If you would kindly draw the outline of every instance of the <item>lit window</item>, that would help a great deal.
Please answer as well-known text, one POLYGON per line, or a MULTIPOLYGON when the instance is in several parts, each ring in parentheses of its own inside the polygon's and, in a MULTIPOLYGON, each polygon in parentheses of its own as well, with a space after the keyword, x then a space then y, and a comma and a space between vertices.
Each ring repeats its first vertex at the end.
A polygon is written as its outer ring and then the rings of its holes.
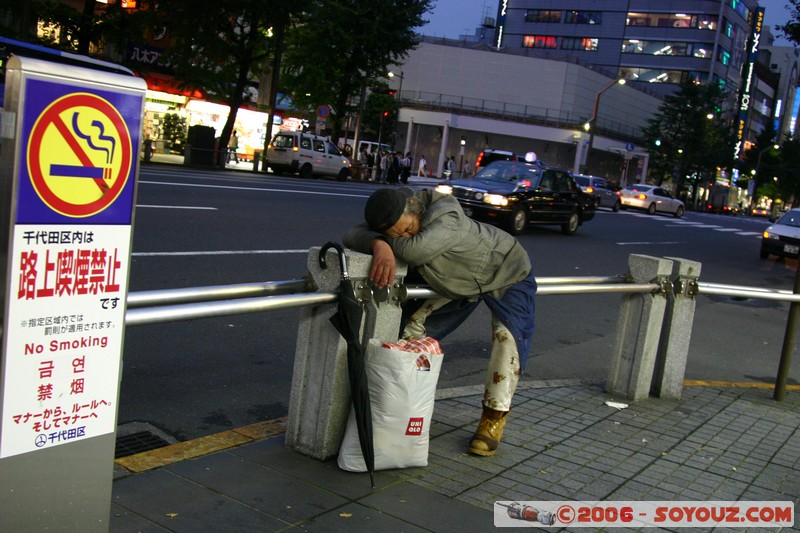
POLYGON ((717 28, 717 21, 716 17, 709 15, 700 15, 697 26, 700 29, 715 31, 717 28))
POLYGON ((644 41, 637 39, 623 40, 622 47, 622 53, 653 55, 688 56, 692 55, 695 57, 706 57, 706 50, 710 50, 712 46, 710 43, 691 44, 684 42, 650 41, 644 41))
POLYGON ((577 50, 596 51, 598 46, 598 39, 594 38, 576 38, 564 37, 562 40, 562 44, 561 48, 567 50, 577 50))
POLYGON ((640 26, 670 28, 695 28, 711 30, 716 30, 718 20, 714 16, 702 14, 698 15, 667 13, 646 13, 628 12, 626 20, 627 26, 640 26))
POLYGON ((601 24, 602 18, 602 12, 594 11, 582 11, 572 10, 566 12, 565 23, 574 24, 601 24))
POLYGON ((523 37, 523 47, 538 48, 557 48, 557 40, 555 36, 529 35, 523 37))
POLYGON ((538 10, 532 9, 526 11, 525 22, 544 23, 559 23, 561 18, 561 11, 555 10, 538 10))
POLYGON ((702 84, 707 78, 707 73, 687 71, 668 71, 657 69, 640 68, 630 67, 622 67, 619 71, 619 76, 624 79, 638 82, 680 84, 686 81, 694 81, 702 84))

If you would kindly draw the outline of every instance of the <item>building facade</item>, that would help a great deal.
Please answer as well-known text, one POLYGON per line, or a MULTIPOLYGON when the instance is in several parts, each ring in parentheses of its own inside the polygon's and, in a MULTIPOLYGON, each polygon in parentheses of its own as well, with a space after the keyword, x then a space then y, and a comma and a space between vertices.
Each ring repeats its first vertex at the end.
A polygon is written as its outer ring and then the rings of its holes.
POLYGON ((401 75, 386 81, 398 91, 400 109, 395 148, 425 158, 436 175, 441 175, 442 164, 450 156, 455 157, 459 170, 470 163, 485 149, 511 150, 520 153, 535 152, 544 162, 578 172, 587 169, 616 183, 630 183, 641 181, 646 177, 648 153, 641 145, 642 128, 662 102, 657 95, 626 85, 617 87, 615 80, 587 67, 570 62, 532 58, 517 50, 499 50, 483 44, 426 37, 418 47, 410 52, 399 70, 401 75), (596 110, 595 133, 592 137, 593 157, 588 161, 590 136, 583 127, 596 110), (600 106, 596 97, 602 91, 600 106))
POLYGON ((611 76, 624 78, 633 85, 644 85, 661 94, 667 94, 685 80, 719 83, 734 93, 739 90, 746 51, 758 5, 756 0, 567 0, 501 0, 493 44, 499 48, 526 48, 531 56, 559 60, 576 60, 582 64, 603 70, 611 76))
POLYGON ((629 84, 663 96, 672 92, 683 82, 715 83, 727 90, 728 98, 722 110, 735 125, 737 132, 736 156, 741 157, 760 133, 769 127, 775 127, 777 142, 794 132, 794 98, 796 93, 798 60, 794 47, 772 48, 772 35, 763 24, 764 11, 755 0, 566 0, 499 0, 496 18, 488 18, 469 40, 479 40, 500 50, 520 50, 530 57, 575 62, 614 78, 625 79, 629 84))

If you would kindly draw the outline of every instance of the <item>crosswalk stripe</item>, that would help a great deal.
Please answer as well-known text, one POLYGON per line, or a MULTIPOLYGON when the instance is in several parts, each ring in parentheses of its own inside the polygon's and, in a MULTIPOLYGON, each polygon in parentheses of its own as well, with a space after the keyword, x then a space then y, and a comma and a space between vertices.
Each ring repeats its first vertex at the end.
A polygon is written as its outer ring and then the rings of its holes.
POLYGON ((715 231, 731 233, 746 237, 756 237, 761 238, 763 232, 759 231, 742 231, 741 229, 724 227, 716 224, 709 224, 701 222, 684 220, 673 220, 663 217, 654 216, 646 213, 631 211, 626 211, 619 214, 657 221, 668 222, 665 227, 689 227, 693 229, 710 229, 715 231))

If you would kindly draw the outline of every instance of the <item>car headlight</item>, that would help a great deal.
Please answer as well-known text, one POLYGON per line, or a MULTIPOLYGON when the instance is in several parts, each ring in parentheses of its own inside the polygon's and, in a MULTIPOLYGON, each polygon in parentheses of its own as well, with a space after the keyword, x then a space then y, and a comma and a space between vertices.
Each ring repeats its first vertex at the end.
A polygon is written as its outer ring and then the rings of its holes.
POLYGON ((508 198, 502 195, 494 194, 485 194, 483 198, 483 202, 491 205, 504 207, 508 205, 509 201, 508 198))
POLYGON ((778 235, 767 230, 765 230, 763 234, 763 238, 766 239, 776 239, 776 240, 780 238, 778 235))
POLYGON ((435 191, 444 194, 448 194, 448 195, 452 194, 453 191, 452 186, 443 184, 441 184, 436 186, 435 191))

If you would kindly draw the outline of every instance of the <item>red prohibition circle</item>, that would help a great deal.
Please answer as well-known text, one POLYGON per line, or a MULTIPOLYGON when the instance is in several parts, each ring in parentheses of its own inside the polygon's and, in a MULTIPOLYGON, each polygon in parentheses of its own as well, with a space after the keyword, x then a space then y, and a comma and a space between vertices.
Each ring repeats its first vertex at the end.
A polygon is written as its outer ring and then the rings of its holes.
POLYGON ((74 93, 62 97, 50 104, 38 117, 30 132, 27 154, 28 166, 31 182, 38 196, 53 210, 63 215, 78 218, 88 217, 98 213, 110 206, 123 190, 128 179, 131 166, 132 155, 131 140, 125 121, 116 109, 107 101, 98 96, 86 93, 74 93), (78 204, 64 200, 51 190, 47 183, 41 160, 43 149, 43 142, 46 130, 62 119, 59 115, 70 108, 87 107, 96 110, 110 121, 120 142, 120 165, 111 185, 97 200, 82 204, 78 204))

